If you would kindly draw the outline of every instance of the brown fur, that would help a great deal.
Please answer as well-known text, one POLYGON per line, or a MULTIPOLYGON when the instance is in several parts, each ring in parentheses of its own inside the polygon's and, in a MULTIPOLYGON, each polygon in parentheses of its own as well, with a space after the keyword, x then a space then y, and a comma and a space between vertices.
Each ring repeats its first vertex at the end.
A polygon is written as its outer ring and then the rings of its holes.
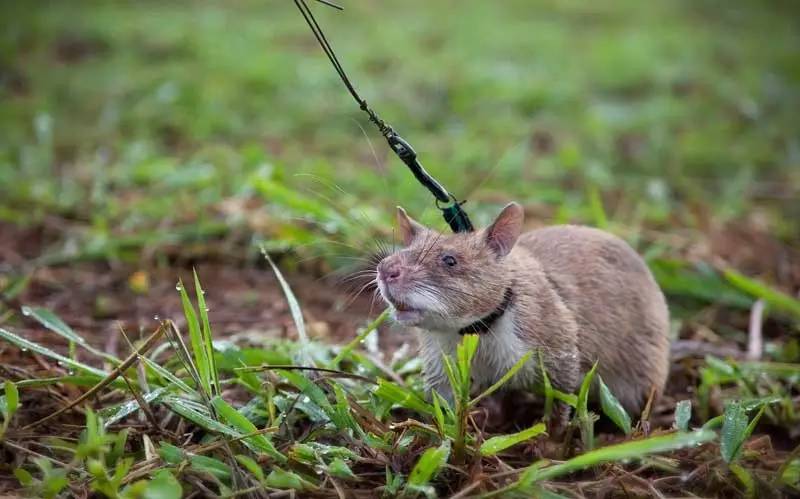
MULTIPOLYGON (((479 385, 493 384, 524 351, 541 349, 548 374, 557 389, 575 391, 583 375, 598 361, 598 373, 629 412, 639 412, 653 387, 660 394, 666 381, 668 366, 668 312, 665 299, 644 262, 626 242, 601 230, 577 226, 555 226, 521 234, 523 210, 514 203, 508 205, 489 228, 474 233, 445 235, 429 230, 410 219, 401 208, 397 215, 406 248, 385 258, 378 266, 378 284, 385 299, 396 306, 399 321, 419 329, 428 386, 441 392, 448 390, 439 359, 442 352, 449 354, 459 340, 458 329, 487 316, 501 304, 506 287, 515 293, 511 307, 491 331, 484 334, 474 363, 479 385)), ((529 367, 520 371, 510 385, 527 389, 540 381, 535 355, 529 367)))

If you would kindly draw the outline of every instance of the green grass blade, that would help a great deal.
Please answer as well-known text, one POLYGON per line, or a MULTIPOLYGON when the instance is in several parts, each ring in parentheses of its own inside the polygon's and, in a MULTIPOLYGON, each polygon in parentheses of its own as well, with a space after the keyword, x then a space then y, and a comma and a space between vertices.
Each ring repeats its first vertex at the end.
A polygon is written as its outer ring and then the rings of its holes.
POLYGON ((391 313, 391 309, 387 308, 371 323, 352 340, 346 345, 345 345, 331 362, 331 367, 335 369, 338 368, 340 362, 348 355, 371 333, 387 320, 391 313))
POLYGON ((315 365, 309 351, 309 341, 306 330, 301 308, 297 299, 288 283, 265 249, 262 247, 262 254, 270 265, 280 284, 289 305, 290 310, 298 335, 300 346, 301 365, 313 366, 315 365))
POLYGON ((676 403, 674 421, 675 419, 675 427, 681 431, 688 431, 690 419, 691 419, 692 405, 691 400, 682 400, 676 403))
POLYGON ((725 278, 733 285, 742 291, 755 297, 763 299, 769 305, 792 314, 796 317, 800 319, 800 300, 796 299, 789 295, 774 289, 758 281, 743 275, 732 269, 725 269, 724 274, 725 278))
POLYGON ((630 417, 620 403, 607 386, 602 379, 602 377, 598 376, 598 381, 601 405, 604 414, 608 417, 628 436, 631 432, 631 421, 630 417))
POLYGON ((470 401, 469 405, 472 406, 482 399, 492 394, 507 382, 522 368, 532 355, 532 352, 528 352, 521 357, 499 380, 482 393, 470 401))
POLYGON ((520 481, 534 482, 552 479, 590 467, 609 462, 641 458, 648 455, 665 452, 702 444, 716 438, 716 433, 711 430, 702 430, 686 433, 680 432, 652 437, 640 440, 630 441, 597 449, 580 455, 562 463, 547 467, 532 467, 520 481))
POLYGON ((61 365, 66 366, 98 376, 105 379, 109 374, 108 372, 86 365, 57 353, 49 349, 25 339, 0 327, 0 338, 1 338, 15 345, 24 351, 29 350, 40 354, 55 360, 61 365))
POLYGON ((208 358, 207 351, 196 312, 193 305, 189 299, 188 294, 181 280, 177 286, 180 295, 183 309, 189 331, 190 342, 192 350, 193 361, 199 376, 201 385, 200 389, 204 390, 209 399, 212 393, 210 380, 211 374, 210 360, 208 358))
POLYGON ((551 417, 554 399, 554 394, 552 384, 547 373, 544 363, 542 350, 540 347, 537 351, 539 366, 541 374, 545 397, 543 417, 546 421, 551 417))
POLYGON ((93 347, 81 336, 76 332, 54 313, 44 308, 24 306, 21 309, 23 315, 33 318, 46 328, 53 332, 82 347, 93 354, 105 359, 116 365, 121 363, 120 359, 93 347))
POLYGON ((217 369, 215 362, 211 328, 208 316, 208 308, 205 301, 205 293, 201 286, 196 270, 193 270, 193 274, 198 310, 200 316, 202 329, 201 330, 206 356, 209 362, 210 377, 210 381, 215 390, 214 393, 217 394, 221 393, 217 369))
POLYGON ((728 404, 724 412, 724 420, 721 432, 720 443, 720 452, 726 463, 730 463, 734 461, 738 454, 740 447, 744 440, 744 434, 748 425, 748 420, 745 408, 737 401, 735 401, 728 404))
MULTIPOLYGON (((219 395, 212 399, 212 404, 222 419, 236 429, 242 434, 247 434, 256 433, 258 430, 252 422, 222 399, 219 395)), ((286 457, 277 450, 266 435, 254 435, 243 440, 248 443, 281 462, 286 462, 286 457)))
POLYGON ((481 445, 480 450, 481 455, 486 456, 491 456, 508 448, 538 436, 546 431, 546 425, 543 423, 539 423, 527 429, 517 433, 506 435, 496 436, 487 440, 481 445))
POLYGON ((236 438, 241 434, 233 428, 221 423, 210 416, 205 408, 196 403, 172 396, 168 396, 161 401, 168 406, 172 411, 196 424, 204 429, 236 438))
POLYGON ((139 356, 139 360, 143 362, 146 366, 165 378, 168 381, 187 394, 192 394, 196 393, 196 390, 183 381, 171 372, 145 356, 139 356))
POLYGON ((16 384, 9 380, 4 381, 4 408, 3 412, 6 420, 10 420, 17 411, 19 407, 19 393, 16 384))
MULTIPOLYGON (((111 407, 99 411, 98 415, 102 417, 104 424, 106 428, 140 409, 140 406, 136 398, 111 407)), ((161 387, 157 389, 142 395, 143 400, 147 403, 157 402, 162 396, 168 392, 167 387, 161 387)))
POLYGON ((408 484, 414 487, 422 487, 428 484, 433 477, 435 476, 448 460, 450 453, 450 441, 445 439, 439 447, 427 449, 421 456, 413 468, 409 476, 408 484))
POLYGON ((391 402, 405 408, 413 410, 426 415, 433 415, 434 411, 432 406, 426 402, 409 389, 400 386, 392 382, 382 379, 378 379, 378 386, 374 392, 375 396, 391 402))

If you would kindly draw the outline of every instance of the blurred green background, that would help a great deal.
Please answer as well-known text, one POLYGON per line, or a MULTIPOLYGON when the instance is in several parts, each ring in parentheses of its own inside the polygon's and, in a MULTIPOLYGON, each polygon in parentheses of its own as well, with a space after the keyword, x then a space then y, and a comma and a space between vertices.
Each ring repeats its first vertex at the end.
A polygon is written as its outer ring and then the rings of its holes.
MULTIPOLYGON (((792 245, 800 231, 800 41, 797 2, 519 0, 498 2, 472 0, 435 2, 343 0, 344 13, 310 2, 357 88, 378 112, 415 146, 425 167, 457 195, 471 199, 467 207, 476 223, 483 223, 508 199, 523 202, 545 223, 568 221, 637 229, 705 231, 710 225, 756 218, 761 227, 792 245)), ((442 228, 429 196, 415 181, 350 99, 291 1, 41 2, 4 0, 0 6, 0 219, 17 227, 47 226, 56 234, 41 259, 52 262, 80 259, 137 259, 167 246, 229 239, 252 251, 258 242, 326 254, 328 245, 343 243, 363 248, 372 238, 390 235, 391 208, 398 204, 442 228)))

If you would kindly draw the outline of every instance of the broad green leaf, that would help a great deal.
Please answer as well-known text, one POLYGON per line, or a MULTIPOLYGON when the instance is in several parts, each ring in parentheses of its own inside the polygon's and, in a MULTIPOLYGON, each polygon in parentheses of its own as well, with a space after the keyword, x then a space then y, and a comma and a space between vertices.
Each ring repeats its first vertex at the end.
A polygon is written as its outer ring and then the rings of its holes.
POLYGON ((492 437, 484 442, 480 448, 481 455, 486 456, 491 456, 508 448, 538 436, 546 431, 546 425, 543 423, 539 423, 527 429, 517 433, 492 437))
POLYGON ((21 337, 0 327, 0 338, 4 339, 15 345, 24 351, 29 350, 40 354, 58 361, 59 365, 68 366, 72 368, 90 373, 103 378, 108 377, 109 373, 99 369, 80 363, 21 337))
MULTIPOLYGON (((222 419, 235 428, 242 434, 250 434, 258 431, 254 424, 243 415, 227 403, 219 396, 215 396, 212 400, 212 404, 222 419)), ((286 461, 286 457, 277 450, 267 436, 262 434, 248 437, 243 440, 274 458, 282 462, 286 461)))
POLYGON ((439 447, 427 449, 421 456, 413 468, 409 476, 408 481, 409 485, 418 487, 426 485, 435 476, 448 460, 450 452, 450 441, 445 439, 439 447))
POLYGON ((608 417, 628 436, 631 432, 631 421, 629 416, 618 400, 603 381, 602 377, 598 376, 598 381, 601 406, 604 414, 608 417))
POLYGON ((674 419, 676 428, 681 431, 688 431, 692 408, 691 400, 680 400, 675 407, 675 414, 674 419))
POLYGON ((409 389, 383 379, 379 379, 377 388, 374 393, 378 397, 398 405, 418 412, 429 416, 433 414, 433 407, 409 389))
POLYGON ((183 491, 180 484, 170 471, 162 469, 156 472, 151 480, 149 480, 143 494, 143 499, 179 499, 183 496, 183 491))

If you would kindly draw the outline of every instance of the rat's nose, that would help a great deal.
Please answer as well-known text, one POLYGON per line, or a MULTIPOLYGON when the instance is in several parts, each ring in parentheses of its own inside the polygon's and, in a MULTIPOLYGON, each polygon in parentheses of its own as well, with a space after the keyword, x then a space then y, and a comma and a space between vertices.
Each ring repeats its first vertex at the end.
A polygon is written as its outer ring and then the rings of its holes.
POLYGON ((384 260, 379 264, 378 269, 379 276, 386 282, 396 282, 401 277, 402 273, 402 269, 401 265, 397 262, 384 260))

